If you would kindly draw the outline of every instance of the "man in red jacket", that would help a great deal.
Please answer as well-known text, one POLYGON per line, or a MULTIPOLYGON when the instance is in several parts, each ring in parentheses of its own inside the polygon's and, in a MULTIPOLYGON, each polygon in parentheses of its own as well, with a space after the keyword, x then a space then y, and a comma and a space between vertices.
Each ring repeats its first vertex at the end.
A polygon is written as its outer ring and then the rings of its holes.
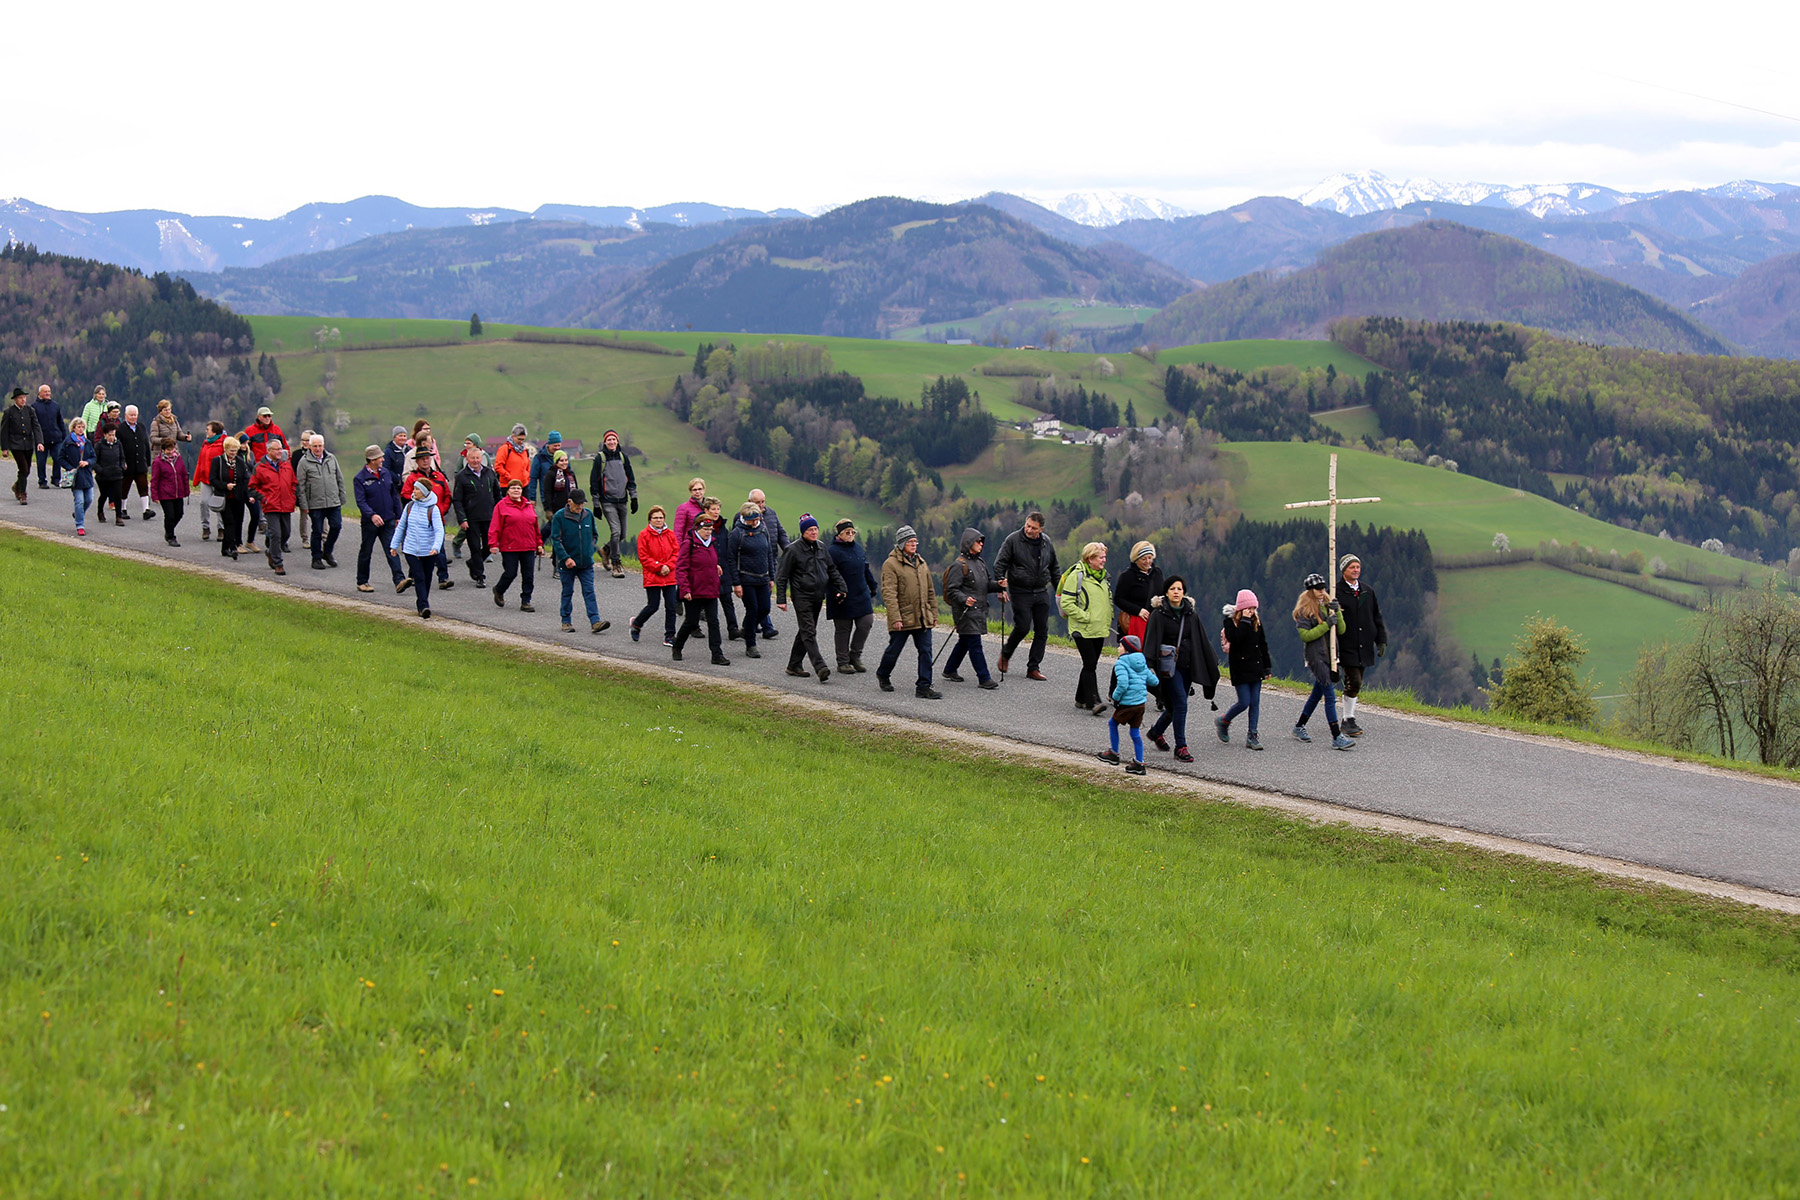
POLYGON ((291 528, 291 518, 296 506, 296 479, 289 453, 280 442, 271 440, 271 453, 259 460, 251 481, 251 489, 259 498, 267 526, 263 551, 271 568, 277 575, 285 575, 284 557, 291 528))
MULTIPOLYGON (((415 445, 414 470, 405 477, 402 495, 411 495, 414 483, 423 480, 434 494, 441 517, 447 517, 452 503, 453 489, 450 481, 440 468, 435 438, 423 433, 415 445)), ((455 586, 448 573, 448 554, 440 545, 436 558, 439 589, 448 589, 455 586)))

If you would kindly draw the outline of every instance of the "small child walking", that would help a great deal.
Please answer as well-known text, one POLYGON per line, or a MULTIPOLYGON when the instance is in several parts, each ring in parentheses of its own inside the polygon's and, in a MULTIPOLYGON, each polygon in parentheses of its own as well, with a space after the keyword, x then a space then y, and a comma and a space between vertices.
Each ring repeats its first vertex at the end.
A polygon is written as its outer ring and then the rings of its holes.
POLYGON ((1112 698, 1116 706, 1109 719, 1110 750, 1097 753, 1100 760, 1115 765, 1120 763, 1119 732, 1121 725, 1128 727, 1135 757, 1125 768, 1127 773, 1145 776, 1144 743, 1141 729, 1149 688, 1157 686, 1159 680, 1145 659, 1140 638, 1131 634, 1121 638, 1120 651, 1115 665, 1112 698))
POLYGON ((1320 700, 1324 699, 1333 748, 1347 751, 1356 747, 1354 740, 1343 734, 1338 718, 1335 689, 1332 682, 1328 632, 1334 627, 1341 637, 1347 625, 1337 601, 1328 599, 1326 578, 1316 573, 1307 576, 1292 614, 1305 648, 1305 661, 1315 682, 1293 731, 1295 738, 1305 743, 1312 740, 1306 729, 1306 724, 1320 700))
POLYGON ((1230 678, 1236 694, 1236 703, 1215 721, 1220 741, 1229 744, 1229 724, 1240 713, 1248 712, 1248 733, 1246 748, 1255 752, 1263 749, 1258 736, 1262 684, 1272 673, 1272 664, 1259 614, 1259 602, 1253 590, 1242 589, 1221 627, 1221 646, 1228 660, 1230 678))

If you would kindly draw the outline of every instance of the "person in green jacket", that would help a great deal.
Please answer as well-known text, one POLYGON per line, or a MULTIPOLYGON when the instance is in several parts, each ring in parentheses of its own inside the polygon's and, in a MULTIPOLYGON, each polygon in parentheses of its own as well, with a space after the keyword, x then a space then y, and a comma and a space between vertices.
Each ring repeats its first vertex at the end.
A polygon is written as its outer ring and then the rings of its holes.
POLYGON ((1325 577, 1315 573, 1307 576, 1292 615, 1305 649, 1305 662, 1315 682, 1293 731, 1296 739, 1304 743, 1312 740, 1305 726, 1322 698, 1324 702, 1334 750, 1351 750, 1357 743, 1341 732, 1332 677, 1329 631, 1335 628, 1340 638, 1347 627, 1339 603, 1329 597, 1325 577))
POLYGON ((1097 666, 1113 621, 1111 590, 1105 570, 1107 547, 1100 542, 1090 542, 1082 549, 1080 561, 1063 574, 1058 586, 1057 601, 1081 657, 1082 667, 1077 684, 1075 704, 1097 717, 1106 716, 1107 710, 1097 680, 1097 666))
POLYGON ((550 521, 553 561, 559 565, 562 584, 561 607, 562 631, 573 632, 572 617, 573 592, 576 582, 580 582, 585 606, 592 633, 598 634, 609 628, 611 622, 600 620, 595 590, 594 558, 597 547, 596 527, 592 512, 585 509, 586 495, 580 488, 573 488, 568 492, 566 505, 550 521))

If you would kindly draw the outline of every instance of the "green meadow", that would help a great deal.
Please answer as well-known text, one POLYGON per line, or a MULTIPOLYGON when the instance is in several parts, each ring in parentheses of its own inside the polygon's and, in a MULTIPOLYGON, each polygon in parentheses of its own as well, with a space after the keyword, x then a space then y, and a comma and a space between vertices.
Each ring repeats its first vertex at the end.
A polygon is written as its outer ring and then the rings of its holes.
POLYGON ((655 680, 453 640, 416 625, 342 613, 15 535, 0 535, 0 597, 24 643, 53 646, 99 611, 151 615, 8 694, 0 823, 0 1175, 13 1195, 1205 1195, 1794 1195, 1800 1190, 1795 920, 1517 860, 1303 823, 948 748, 780 713, 689 679, 655 680))
POLYGON ((1379 440, 1382 436, 1380 422, 1371 406, 1363 405, 1331 411, 1314 413, 1313 417, 1317 423, 1342 435, 1353 444, 1358 444, 1365 435, 1379 440))
POLYGON ((1158 351, 1158 362, 1164 366, 1194 363, 1206 363, 1223 369, 1247 372, 1273 366, 1290 366, 1322 369, 1332 365, 1340 373, 1351 373, 1363 378, 1381 368, 1330 341, 1246 339, 1168 348, 1158 351))

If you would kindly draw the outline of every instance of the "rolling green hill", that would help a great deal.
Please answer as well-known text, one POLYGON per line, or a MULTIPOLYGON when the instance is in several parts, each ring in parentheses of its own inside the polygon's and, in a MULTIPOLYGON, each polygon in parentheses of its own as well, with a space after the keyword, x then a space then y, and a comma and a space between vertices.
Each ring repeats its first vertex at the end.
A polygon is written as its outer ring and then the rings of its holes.
POLYGON ((1145 325, 1144 339, 1170 345, 1243 338, 1318 336, 1334 321, 1347 317, 1378 316, 1431 320, 1508 321, 1600 343, 1704 354, 1729 354, 1733 348, 1717 334, 1662 301, 1512 238, 1443 221, 1427 221, 1410 227, 1367 234, 1321 252, 1316 266, 1282 276, 1254 273, 1177 299, 1145 325))

